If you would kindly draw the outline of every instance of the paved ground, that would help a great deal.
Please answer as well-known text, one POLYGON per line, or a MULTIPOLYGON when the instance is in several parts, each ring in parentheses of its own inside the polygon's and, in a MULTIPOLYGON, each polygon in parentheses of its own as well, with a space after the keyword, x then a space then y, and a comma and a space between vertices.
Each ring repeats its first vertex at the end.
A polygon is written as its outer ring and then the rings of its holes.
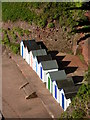
MULTIPOLYGON (((46 86, 44 85, 36 74, 23 59, 19 56, 13 56, 13 58, 15 61, 15 62, 11 59, 4 53, 2 59, 3 61, 2 66, 3 84, 2 83, 3 91, 3 113, 6 118, 42 118, 50 118, 54 117, 56 118, 60 116, 62 111, 63 111, 62 109, 50 94, 48 90, 44 87, 46 86), (36 93, 38 97, 26 100, 25 97, 26 96, 24 92, 24 91, 19 89, 22 84, 26 83, 27 80, 29 83, 30 93, 31 91, 36 92, 36 93), (17 66, 16 64, 17 62, 17 66), (21 68, 21 72, 20 70, 21 68)), ((29 92, 28 93, 29 95, 29 92)))

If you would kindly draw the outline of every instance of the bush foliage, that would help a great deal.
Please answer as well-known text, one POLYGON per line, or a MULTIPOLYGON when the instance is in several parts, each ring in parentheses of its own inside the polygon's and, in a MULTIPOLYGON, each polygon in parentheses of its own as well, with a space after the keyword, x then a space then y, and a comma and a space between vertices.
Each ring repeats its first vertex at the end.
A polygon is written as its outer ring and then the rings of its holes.
POLYGON ((88 70, 85 75, 85 81, 88 81, 87 84, 83 83, 80 88, 76 96, 74 97, 76 98, 73 98, 72 102, 68 109, 60 116, 63 118, 68 118, 66 119, 71 118, 69 119, 74 118, 83 118, 88 116, 89 115, 88 108, 89 110, 88 106, 90 103, 90 84, 88 83, 90 80, 90 65, 88 69, 88 70), (71 112, 69 112, 70 109, 71 112))
MULTIPOLYGON (((19 19, 22 20, 26 21, 30 23, 34 22, 35 23, 41 27, 43 28, 44 27, 48 24, 48 21, 58 20, 59 21, 61 26, 65 25, 67 26, 71 26, 69 27, 73 28, 73 26, 78 24, 78 22, 77 21, 82 18, 83 18, 84 14, 83 16, 84 11, 75 9, 71 10, 73 9, 71 8, 80 7, 82 6, 82 2, 78 3, 74 2, 57 2, 59 3, 55 2, 45 2, 47 3, 39 2, 3 2, 2 5, 2 17, 3 21, 9 21, 7 20, 15 21, 19 19)), ((50 27, 53 27, 53 24, 52 26, 50 22, 50 27)))
MULTIPOLYGON (((4 37, 2 41, 2 45, 3 44, 12 50, 12 52, 16 54, 19 53, 20 49, 19 51, 20 47, 19 43, 15 43, 15 41, 11 42, 10 42, 7 32, 7 30, 3 30, 4 37)), ((14 35, 15 35, 15 34, 14 33, 14 35)))

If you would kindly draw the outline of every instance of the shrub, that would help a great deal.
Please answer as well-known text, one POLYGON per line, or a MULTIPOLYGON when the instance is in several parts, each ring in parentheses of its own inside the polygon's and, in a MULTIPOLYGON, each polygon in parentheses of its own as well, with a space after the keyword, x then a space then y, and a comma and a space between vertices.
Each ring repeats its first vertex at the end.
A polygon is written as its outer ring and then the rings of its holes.
POLYGON ((15 52, 15 54, 19 53, 20 46, 19 48, 19 46, 21 45, 17 44, 11 44, 10 47, 14 54, 15 52))
POLYGON ((82 99, 84 94, 86 94, 88 90, 88 86, 84 84, 80 87, 80 88, 77 94, 78 97, 82 99))
MULTIPOLYGON (((10 41, 7 34, 4 34, 4 40, 3 38, 2 43, 11 49, 13 53, 14 51, 15 54, 19 53, 20 49, 19 51, 20 47, 20 45, 15 43, 10 43, 10 41)), ((6 31, 5 33, 7 33, 6 31)), ((13 32, 12 31, 12 33, 13 33, 13 32)))
POLYGON ((81 109, 79 108, 77 109, 72 112, 72 118, 83 118, 85 115, 86 113, 81 109))
POLYGON ((44 28, 45 27, 47 22, 45 21, 47 20, 41 19, 38 21, 38 25, 42 28, 44 28))
POLYGON ((49 23, 48 26, 48 28, 52 28, 55 27, 54 23, 49 23))
POLYGON ((24 30, 24 32, 28 37, 30 34, 29 30, 24 30))
MULTIPOLYGON (((84 11, 80 10, 73 10, 69 8, 80 7, 82 6, 82 2, 78 3, 74 2, 58 2, 60 3, 55 2, 51 3, 53 2, 44 3, 40 2, 42 3, 32 2, 12 2, 14 3, 10 2, 3 2, 2 5, 2 17, 3 21, 9 21, 7 20, 15 21, 19 19, 22 20, 26 21, 30 23, 34 22, 36 24, 38 23, 39 26, 43 28, 44 27, 47 25, 47 21, 50 20, 54 21, 53 20, 55 19, 60 21, 60 25, 64 26, 62 25, 68 26, 72 28, 73 28, 73 26, 77 24, 77 20, 82 19, 80 18, 84 19, 87 17, 84 17, 84 11), (38 10, 38 12, 35 11, 38 10), (42 10, 39 10, 40 9, 42 10)), ((53 27, 55 26, 51 25, 49 26, 53 27)))

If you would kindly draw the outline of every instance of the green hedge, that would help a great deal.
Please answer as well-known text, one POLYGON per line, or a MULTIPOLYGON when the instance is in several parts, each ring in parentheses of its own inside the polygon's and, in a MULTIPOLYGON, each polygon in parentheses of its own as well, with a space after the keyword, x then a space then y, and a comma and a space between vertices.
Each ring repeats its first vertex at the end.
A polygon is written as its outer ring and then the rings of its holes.
POLYGON ((26 21, 30 23, 34 22, 35 23, 41 27, 43 28, 44 27, 48 24, 48 21, 59 20, 61 25, 63 26, 63 24, 66 26, 70 26, 72 29, 74 25, 78 24, 78 22, 77 21, 82 18, 83 18, 84 14, 84 11, 77 9, 75 9, 71 10, 71 8, 77 7, 81 7, 82 5, 82 1, 81 3, 71 2, 67 3, 69 2, 43 2, 45 3, 41 2, 42 3, 34 2, 29 3, 27 2, 3 2, 2 5, 2 17, 3 21, 9 21, 7 20, 15 21, 19 19, 22 20, 26 21))
POLYGON ((19 43, 11 43, 8 37, 7 32, 6 30, 3 30, 4 35, 4 39, 2 40, 2 44, 3 44, 12 50, 12 52, 16 54, 19 53, 20 49, 20 47, 19 43))

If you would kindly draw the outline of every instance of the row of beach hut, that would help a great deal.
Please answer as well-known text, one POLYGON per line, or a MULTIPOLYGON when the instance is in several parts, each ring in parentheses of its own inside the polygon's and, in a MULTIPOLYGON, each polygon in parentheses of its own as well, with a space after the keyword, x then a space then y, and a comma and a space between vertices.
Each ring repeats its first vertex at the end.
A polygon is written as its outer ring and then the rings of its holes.
POLYGON ((72 77, 67 77, 67 76, 64 70, 60 70, 59 72, 58 68, 58 65, 56 60, 52 60, 52 58, 50 54, 47 54, 47 53, 46 49, 41 48, 41 46, 39 46, 35 40, 22 40, 20 44, 20 53, 23 59, 25 59, 25 60, 32 68, 37 74, 39 76, 42 81, 42 82, 46 84, 46 87, 50 92, 55 99, 60 105, 63 109, 65 111, 71 102, 72 98, 72 96, 76 94, 78 90, 78 86, 75 86, 73 81, 72 77))

